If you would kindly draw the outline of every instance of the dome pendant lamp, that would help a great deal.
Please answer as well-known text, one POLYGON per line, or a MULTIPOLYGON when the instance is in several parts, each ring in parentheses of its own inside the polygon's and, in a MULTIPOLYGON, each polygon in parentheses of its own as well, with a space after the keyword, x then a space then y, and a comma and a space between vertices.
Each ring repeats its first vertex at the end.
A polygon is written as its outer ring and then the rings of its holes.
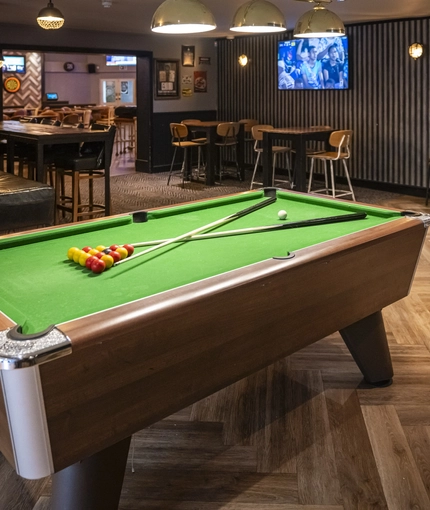
POLYGON ((37 22, 42 28, 47 30, 54 29, 58 29, 62 27, 64 23, 64 17, 58 9, 54 7, 53 3, 49 0, 47 7, 42 9, 39 13, 37 18, 37 22))
POLYGON ((265 33, 272 32, 281 32, 286 30, 285 18, 279 9, 273 4, 266 0, 252 0, 239 7, 234 16, 230 30, 238 32, 265 33))
POLYGON ((293 32, 293 36, 299 38, 330 37, 340 37, 345 35, 345 28, 341 19, 334 13, 322 6, 320 1, 316 1, 315 7, 301 16, 297 22, 293 32))
POLYGON ((155 12, 152 19, 151 28, 152 32, 167 34, 187 34, 211 31, 216 28, 216 25, 214 17, 210 10, 199 0, 165 0, 158 8, 155 12))

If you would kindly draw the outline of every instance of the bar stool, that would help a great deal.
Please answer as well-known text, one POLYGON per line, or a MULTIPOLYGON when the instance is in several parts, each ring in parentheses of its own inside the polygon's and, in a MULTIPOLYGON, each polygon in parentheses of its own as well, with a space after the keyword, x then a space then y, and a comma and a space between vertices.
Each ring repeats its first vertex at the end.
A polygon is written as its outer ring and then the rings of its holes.
POLYGON ((194 148, 198 148, 205 144, 204 142, 191 141, 187 139, 189 135, 187 126, 185 124, 177 123, 171 123, 170 128, 172 139, 171 143, 174 148, 174 152, 168 177, 167 185, 169 185, 173 173, 173 168, 178 148, 184 150, 184 155, 181 168, 179 174, 182 178, 182 185, 183 185, 186 177, 191 178, 185 175, 186 170, 187 172, 189 157, 190 157, 189 152, 194 148))
MULTIPOLYGON (((291 148, 287 146, 273 146, 272 149, 273 156, 272 163, 272 186, 275 186, 275 183, 283 183, 288 182, 291 188, 293 187, 291 176, 291 165, 290 156, 291 148), (277 156, 281 154, 286 154, 287 156, 288 181, 277 179, 275 177, 275 173, 277 156)), ((257 154, 257 158, 255 163, 254 170, 252 175, 250 189, 253 189, 254 183, 261 186, 264 184, 255 180, 260 157, 263 152, 263 148, 261 146, 261 142, 263 139, 263 134, 262 129, 269 130, 273 129, 273 125, 262 125, 257 124, 257 125, 252 126, 252 136, 255 141, 254 146, 254 150, 257 154)))
POLYGON ((329 140, 329 144, 338 150, 332 151, 328 151, 316 153, 308 156, 311 160, 310 176, 308 186, 308 193, 319 193, 332 194, 333 198, 351 195, 353 200, 355 201, 355 197, 346 163, 346 160, 350 158, 350 140, 352 136, 352 130, 339 130, 331 133, 329 140), (333 165, 333 161, 336 161, 341 160, 342 162, 349 189, 349 191, 336 189, 335 184, 335 178, 333 165), (316 190, 312 190, 312 184, 314 164, 317 160, 323 161, 324 165, 325 187, 316 190), (330 161, 330 168, 331 188, 329 185, 327 171, 327 161, 330 161))
MULTIPOLYGON (((59 211, 72 213, 72 223, 86 217, 91 217, 105 213, 106 207, 106 203, 96 203, 94 200, 94 189, 93 184, 95 179, 104 178, 109 170, 105 168, 106 155, 105 150, 105 144, 102 142, 85 142, 75 154, 65 155, 60 159, 56 161, 55 168, 55 190, 56 198, 57 220, 59 211), (81 181, 88 181, 88 199, 84 204, 81 200, 82 191, 80 187, 81 181), (71 196, 65 195, 64 186, 64 177, 71 177, 71 196)), ((109 134, 108 150, 112 153, 114 139, 117 126, 111 125, 107 130, 109 134)), ((93 125, 91 129, 99 129, 98 126, 93 125)))
POLYGON ((223 175, 227 174, 226 170, 225 161, 223 157, 228 149, 233 150, 234 157, 234 161, 236 168, 236 174, 239 181, 241 178, 237 156, 237 149, 238 141, 237 136, 240 129, 240 124, 237 122, 229 122, 227 123, 222 123, 218 124, 217 129, 218 140, 214 143, 219 149, 219 179, 221 184, 223 175))

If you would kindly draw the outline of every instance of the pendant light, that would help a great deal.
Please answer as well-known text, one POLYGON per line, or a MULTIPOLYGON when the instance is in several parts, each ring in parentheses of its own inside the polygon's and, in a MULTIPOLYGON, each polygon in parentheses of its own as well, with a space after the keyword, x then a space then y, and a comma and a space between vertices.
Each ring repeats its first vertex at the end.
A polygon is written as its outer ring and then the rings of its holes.
POLYGON ((199 0, 166 0, 158 7, 153 16, 151 26, 152 31, 157 33, 172 34, 186 34, 204 32, 210 31, 216 28, 216 25, 214 17, 210 10, 199 0))
POLYGON ((230 30, 238 32, 250 32, 254 33, 281 32, 286 30, 285 18, 277 6, 266 0, 252 0, 239 7, 234 16, 230 30))
POLYGON ((322 1, 316 1, 315 7, 301 16, 297 22, 293 32, 293 36, 299 38, 330 37, 337 37, 345 35, 345 28, 343 22, 338 16, 321 5, 322 1))
POLYGON ((59 9, 55 8, 50 0, 46 8, 41 9, 37 18, 37 22, 42 28, 47 30, 52 29, 58 29, 62 27, 65 21, 63 16, 59 9))

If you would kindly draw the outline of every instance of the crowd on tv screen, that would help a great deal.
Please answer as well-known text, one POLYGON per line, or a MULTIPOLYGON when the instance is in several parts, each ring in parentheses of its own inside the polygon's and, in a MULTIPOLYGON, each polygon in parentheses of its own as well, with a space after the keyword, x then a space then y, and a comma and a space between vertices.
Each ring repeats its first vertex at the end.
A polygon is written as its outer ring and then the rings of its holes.
POLYGON ((278 49, 278 89, 348 89, 348 60, 347 41, 346 37, 301 39, 289 41, 280 41, 278 49))

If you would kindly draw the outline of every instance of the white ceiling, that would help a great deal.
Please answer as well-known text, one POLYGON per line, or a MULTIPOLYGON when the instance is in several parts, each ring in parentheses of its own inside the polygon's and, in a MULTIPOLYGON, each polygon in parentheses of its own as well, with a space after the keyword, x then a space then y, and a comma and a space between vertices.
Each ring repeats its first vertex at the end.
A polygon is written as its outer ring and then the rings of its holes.
MULTIPOLYGON (((112 6, 108 8, 102 7, 102 0, 55 0, 54 4, 63 14, 65 18, 64 28, 78 29, 139 34, 149 34, 152 16, 157 7, 161 4, 163 0, 112 0, 112 6)), ((333 0, 328 8, 340 16, 344 23, 365 22, 390 19, 411 18, 430 16, 430 0, 333 0)), ((17 23, 27 25, 35 25, 38 11, 47 5, 47 0, 0 0, 1 12, 1 23, 17 23)), ((217 24, 217 30, 202 35, 206 37, 221 37, 234 34, 228 29, 237 8, 247 0, 202 0, 214 14, 217 24)), ((312 4, 305 1, 285 0, 270 0, 279 7, 285 15, 288 29, 292 29, 296 21, 303 13, 312 8, 312 4)))

